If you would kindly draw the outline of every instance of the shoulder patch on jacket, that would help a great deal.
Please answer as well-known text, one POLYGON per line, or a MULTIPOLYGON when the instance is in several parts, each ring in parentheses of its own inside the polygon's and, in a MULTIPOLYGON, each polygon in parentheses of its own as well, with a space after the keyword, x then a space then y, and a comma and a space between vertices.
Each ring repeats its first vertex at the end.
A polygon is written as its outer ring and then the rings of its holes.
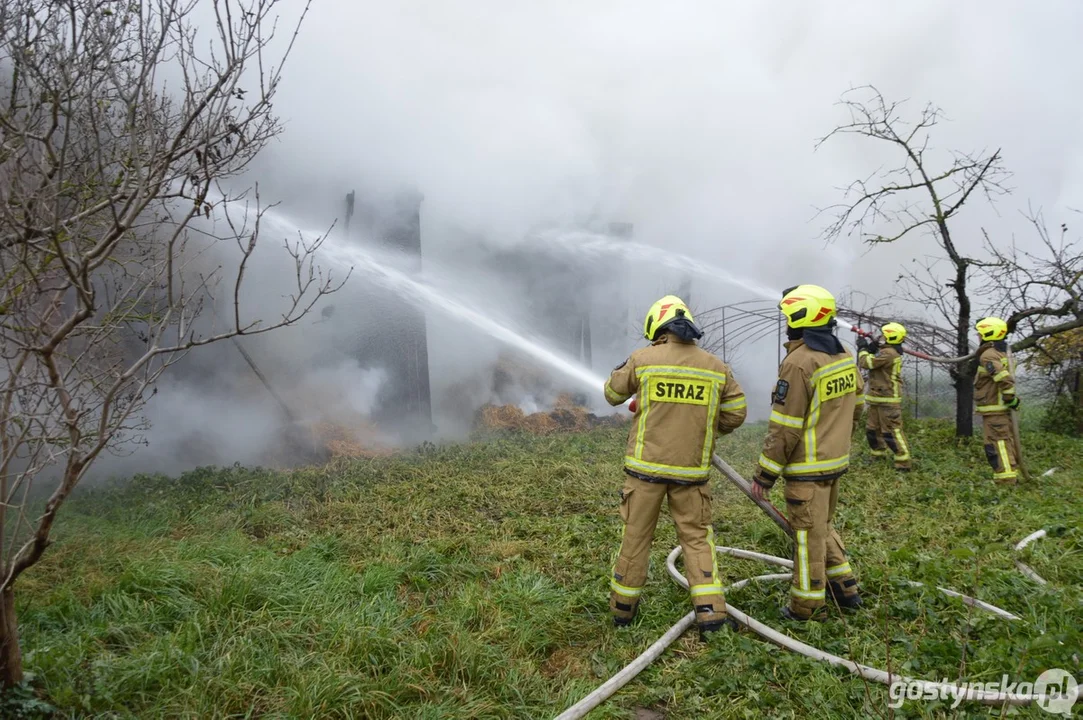
POLYGON ((787 381, 779 379, 777 383, 774 391, 772 395, 772 404, 784 404, 789 388, 789 384, 787 381))
POLYGON ((990 375, 995 374, 995 366, 993 361, 986 361, 985 368, 990 375))
POLYGON ((617 365, 613 370, 614 372, 621 369, 622 368, 626 365, 630 359, 631 358, 629 358, 617 365))

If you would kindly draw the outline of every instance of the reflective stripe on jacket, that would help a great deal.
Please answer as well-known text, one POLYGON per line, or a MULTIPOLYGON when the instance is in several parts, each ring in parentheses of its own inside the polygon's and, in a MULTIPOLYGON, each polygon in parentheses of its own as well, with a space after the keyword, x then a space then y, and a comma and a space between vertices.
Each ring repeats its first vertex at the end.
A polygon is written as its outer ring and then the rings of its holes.
POLYGON ((612 373, 604 388, 606 399, 611 405, 619 405, 634 395, 638 397, 635 420, 630 430, 624 463, 625 468, 638 475, 688 482, 704 482, 709 474, 716 433, 729 433, 741 426, 746 416, 747 404, 743 391, 726 364, 712 354, 691 343, 681 341, 672 335, 665 333, 649 347, 637 350, 612 373))
POLYGON ((1009 367, 1006 352, 997 349, 993 343, 985 343, 978 349, 979 364, 974 382, 976 409, 981 414, 1008 412, 1006 402, 1011 400, 1015 395, 1014 367, 1009 367))
POLYGON ((859 366, 869 370, 865 402, 872 404, 900 404, 902 400, 902 367, 903 357, 897 346, 888 345, 880 349, 875 356, 864 350, 860 351, 858 357, 859 366))
POLYGON ((848 469, 851 436, 863 408, 864 385, 853 356, 846 352, 831 354, 812 350, 801 340, 787 342, 787 354, 779 369, 779 380, 774 393, 768 433, 759 462, 761 479, 772 482, 780 476, 801 479, 817 479, 841 475, 848 469))

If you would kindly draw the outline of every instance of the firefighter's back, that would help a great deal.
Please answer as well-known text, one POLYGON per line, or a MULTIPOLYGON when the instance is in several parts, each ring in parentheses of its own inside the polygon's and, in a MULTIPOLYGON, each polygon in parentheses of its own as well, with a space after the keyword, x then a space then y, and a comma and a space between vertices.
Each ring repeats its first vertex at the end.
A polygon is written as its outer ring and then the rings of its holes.
POLYGON ((872 397, 893 399, 901 397, 903 380, 902 375, 902 355, 896 347, 887 346, 880 349, 879 353, 876 357, 875 367, 869 370, 868 379, 868 396, 872 397))
POLYGON ((863 389, 863 383, 858 373, 855 358, 847 351, 831 354, 814 350, 804 344, 788 356, 786 360, 796 363, 808 379, 809 403, 800 449, 806 457, 796 458, 800 474, 814 475, 831 474, 846 470, 849 463, 850 444, 858 399, 863 389))
POLYGON ((731 380, 728 366, 717 357, 691 343, 672 340, 640 349, 632 357, 639 386, 637 418, 630 432, 625 464, 631 470, 655 476, 691 480, 701 480, 707 477, 720 403, 731 380))

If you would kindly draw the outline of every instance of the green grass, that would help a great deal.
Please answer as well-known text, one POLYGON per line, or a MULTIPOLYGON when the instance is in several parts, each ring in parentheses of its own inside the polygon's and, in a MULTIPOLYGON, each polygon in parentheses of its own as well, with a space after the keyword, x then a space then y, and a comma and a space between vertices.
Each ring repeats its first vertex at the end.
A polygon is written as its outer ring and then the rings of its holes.
MULTIPOLYGON (((690 609, 687 596, 664 575, 663 558, 677 540, 668 519, 660 521, 644 607, 634 626, 617 632, 609 624, 607 573, 619 540, 618 499, 623 430, 546 438, 511 436, 384 459, 282 473, 258 469, 200 469, 176 479, 148 477, 82 492, 65 508, 47 557, 18 584, 23 648, 39 694, 64 717, 530 718, 554 716, 625 665, 690 609)), ((1083 442, 1034 433, 1024 436, 1031 469, 1060 468, 1052 477, 1014 488, 992 485, 979 443, 958 448, 946 425, 920 422, 909 429, 917 470, 898 478, 887 465, 860 465, 844 478, 838 522, 870 606, 864 613, 801 628, 778 619, 785 584, 750 586, 727 597, 736 606, 823 649, 929 679, 991 680, 1005 674, 1031 681, 1047 668, 1064 667, 1083 680, 1079 663, 1083 566, 1080 525, 1083 442), (1013 611, 1024 620, 1006 623, 928 590, 908 588, 905 578, 953 587, 1013 611), (1024 558, 1052 584, 1039 588, 1014 569, 1010 545, 1042 526, 1051 533, 1028 548, 1024 558)), ((891 714, 885 689, 777 648, 750 634, 724 635, 703 646, 690 632, 590 718, 632 718, 636 707, 652 708, 670 718, 931 717, 1000 715, 999 709, 916 701, 891 714)), ((716 477, 714 513, 718 542, 788 556, 789 542, 745 497, 716 477)), ((741 471, 749 471, 762 438, 763 426, 747 428, 720 444, 720 452, 741 471)), ((722 558, 723 573, 731 580, 774 570, 755 563, 722 558)), ((1013 713, 1020 717, 1048 717, 1032 707, 1013 713)))

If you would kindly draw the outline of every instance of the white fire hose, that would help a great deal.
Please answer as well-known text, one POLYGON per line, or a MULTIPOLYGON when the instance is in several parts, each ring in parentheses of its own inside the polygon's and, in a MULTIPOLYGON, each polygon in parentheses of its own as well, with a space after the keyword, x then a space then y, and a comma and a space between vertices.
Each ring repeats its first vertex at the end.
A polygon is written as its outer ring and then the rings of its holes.
MULTIPOLYGON (((775 630, 751 617, 727 603, 727 613, 739 623, 772 643, 810 658, 843 668, 865 679, 889 685, 895 682, 919 685, 923 691, 947 692, 965 699, 992 705, 1026 705, 1040 698, 1037 694, 983 692, 979 688, 968 686, 964 689, 948 684, 911 678, 861 664, 819 649, 775 630)), ((694 613, 690 612, 675 624, 643 653, 591 693, 559 715, 554 720, 578 720, 609 698, 655 660, 686 630, 694 624, 694 613)), ((782 567, 793 568, 792 560, 743 549, 717 546, 715 551, 743 559, 762 561, 782 567)), ((949 589, 937 587, 945 595, 960 598, 967 604, 989 612, 1003 619, 1019 621, 1019 617, 1003 609, 949 589)), ((783 580, 790 580, 792 573, 762 575, 746 578, 723 588, 726 593, 740 589, 753 582, 783 580)), ((683 550, 678 545, 669 553, 666 563, 667 571, 675 582, 687 589, 689 583, 676 567, 676 560, 683 550)), ((909 586, 922 587, 920 582, 908 581, 909 586)))
MULTIPOLYGON (((1029 693, 984 692, 973 686, 962 688, 949 684, 910 678, 861 664, 821 650, 775 630, 749 616, 727 603, 727 614, 740 624, 771 642, 809 658, 844 668, 864 679, 888 685, 897 682, 918 685, 923 691, 946 692, 963 699, 991 705, 1025 705, 1040 699, 1040 695, 1029 693)), ((694 613, 690 612, 675 624, 643 653, 591 693, 559 715, 555 720, 577 720, 608 699, 656 659, 686 630, 694 624, 694 613)), ((728 479, 758 504, 778 526, 792 536, 792 529, 778 510, 766 500, 760 501, 752 497, 749 484, 718 456, 713 455, 713 464, 728 479)), ((1018 616, 996 606, 947 588, 937 587, 940 592, 1006 620, 1020 620, 1018 616)), ((792 560, 743 549, 718 546, 715 551, 739 558, 760 561, 792 569, 792 560)), ((792 573, 759 575, 741 580, 724 588, 724 592, 736 591, 753 582, 781 580, 789 580, 792 573)), ((674 581, 686 589, 689 581, 676 569, 676 560, 683 550, 678 545, 669 553, 666 563, 667 570, 674 581)), ((1015 548, 1018 552, 1028 543, 1046 534, 1043 529, 1025 538, 1015 548)), ((1020 570, 1040 583, 1046 583, 1034 571, 1017 561, 1020 570)), ((912 588, 924 586, 918 581, 907 581, 912 588)))
MULTIPOLYGON (((1041 585, 1048 585, 1047 581, 1036 572, 1028 565, 1017 559, 1014 562, 1018 570, 1035 582, 1041 585)), ((1021 552, 1027 545, 1036 540, 1045 537, 1047 533, 1046 529, 1040 529, 1027 536, 1014 546, 1015 553, 1021 552)))

